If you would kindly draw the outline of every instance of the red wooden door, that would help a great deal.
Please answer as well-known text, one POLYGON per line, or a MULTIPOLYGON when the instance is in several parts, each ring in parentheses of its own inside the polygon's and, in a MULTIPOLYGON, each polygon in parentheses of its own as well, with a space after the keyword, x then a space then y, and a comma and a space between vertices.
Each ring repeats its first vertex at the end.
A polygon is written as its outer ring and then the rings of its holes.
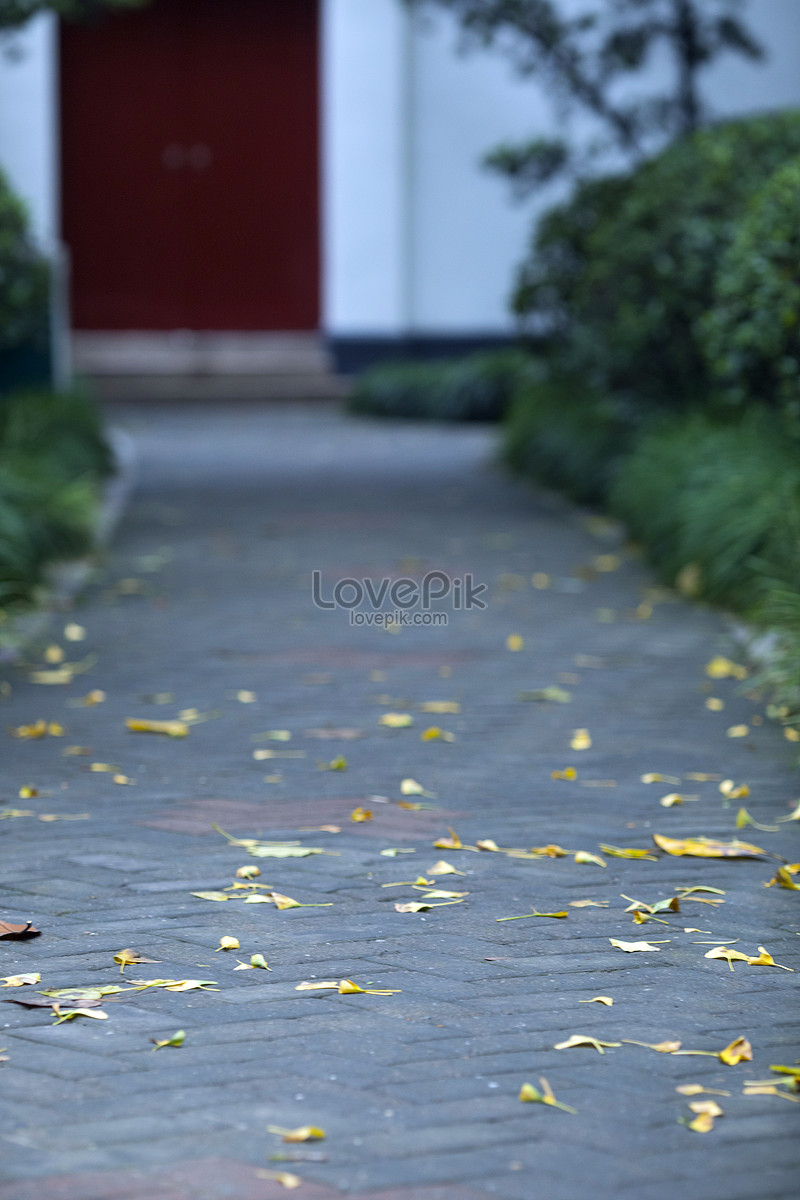
POLYGON ((142 10, 106 15, 91 26, 63 25, 61 75, 63 234, 72 254, 73 322, 77 329, 303 330, 317 328, 319 282, 317 0, 154 0, 142 10))

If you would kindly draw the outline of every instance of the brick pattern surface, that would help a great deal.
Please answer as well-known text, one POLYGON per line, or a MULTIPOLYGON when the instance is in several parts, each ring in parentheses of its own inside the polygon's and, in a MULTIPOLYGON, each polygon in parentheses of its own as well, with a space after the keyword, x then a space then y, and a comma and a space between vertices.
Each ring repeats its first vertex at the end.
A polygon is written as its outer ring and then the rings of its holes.
MULTIPOLYGON (((347 1192, 373 1200, 668 1200, 785 1200, 796 1194, 799 1103, 742 1093, 742 1084, 800 1056, 797 1022, 800 917, 796 892, 764 887, 778 860, 625 859, 605 856, 606 867, 574 863, 573 851, 650 846, 652 833, 733 837, 740 804, 765 825, 790 812, 798 793, 792 750, 746 682, 707 679, 704 664, 732 651, 722 619, 660 590, 610 526, 507 480, 492 466, 492 432, 361 422, 326 409, 220 407, 129 409, 120 414, 139 444, 142 480, 118 541, 85 603, 57 620, 50 637, 81 670, 67 686, 33 683, 28 666, 3 671, 1 808, 32 812, 0 821, 2 919, 35 921, 40 938, 0 942, 0 975, 39 970, 43 987, 85 986, 154 978, 216 980, 216 991, 136 991, 105 1000, 106 1022, 81 1017, 54 1027, 50 1010, 0 1007, 0 1200, 270 1200, 288 1191, 258 1172, 284 1169, 301 1177, 300 1200, 328 1200, 347 1192), (428 569, 471 574, 490 586, 486 611, 450 612, 447 628, 351 628, 346 613, 314 609, 309 576, 318 568, 328 590, 338 577, 419 577, 428 569), (554 1050, 574 1032, 611 1042, 680 1040, 686 1049, 719 1050, 741 1034, 751 1039, 754 1060, 735 1066, 632 1046, 554 1050), (203 901, 190 893, 227 888, 241 865, 258 864, 261 882, 312 907, 278 911, 273 905, 203 901), (443 857, 465 874, 439 876, 437 887, 470 893, 463 904, 399 914, 393 904, 421 898, 408 884, 443 857), (674 1088, 688 1081, 729 1092, 713 1133, 697 1135, 678 1122, 690 1109, 674 1088), (651 903, 697 884, 724 889, 721 906, 686 900, 681 911, 635 926, 622 894, 651 903), (451 826, 467 845, 491 837, 500 847, 564 846, 568 857, 532 859, 432 846, 451 826), (170 718, 189 708, 210 716, 182 740, 126 732, 125 717, 170 718), (215 823, 233 837, 299 841, 326 854, 259 861, 212 830, 215 823), (726 940, 752 956, 761 944, 793 972, 703 958, 711 943, 726 940), (577 1115, 517 1100, 520 1085, 543 1076, 577 1115), (300 981, 347 978, 392 996, 297 992, 300 981), (267 1125, 322 1125, 326 1141, 286 1147, 267 1125), (435 795, 432 809, 401 809, 401 780, 412 777, 435 795), (41 718, 64 725, 66 734, 28 742, 5 733, 41 718), (520 693, 555 685, 571 693, 569 703, 520 701, 520 693), (127 946, 157 961, 120 971, 112 955, 127 946), (363 729, 359 740, 308 738, 307 729, 363 729), (655 941, 657 952, 623 954, 610 939, 655 941), (68 618, 87 627, 86 641, 71 644, 60 635, 68 618), (724 801, 720 779, 750 786, 747 799, 724 801), (381 727, 385 711, 411 712, 412 728, 381 727), (109 763, 136 783, 123 787, 89 763, 109 763), (420 704, 456 700, 461 712, 433 716, 420 704), (658 800, 671 791, 700 798, 666 809, 658 800), (570 915, 498 923, 533 909, 570 915), (273 970, 233 970, 260 952, 273 970), (590 730, 591 749, 571 749, 573 730, 590 730), (236 935, 242 950, 216 954, 221 935, 236 935), (181 1027, 184 1046, 152 1050, 181 1027), (456 740, 420 740, 436 724, 456 740), (79 703, 94 688, 107 693, 103 704, 79 703), (354 807, 372 810, 371 822, 351 822, 354 807), (645 785, 648 771, 680 780, 645 785), (547 573, 549 588, 532 587, 532 573, 547 573), (319 769, 343 754, 346 771, 319 769), (289 742, 264 737, 268 730, 289 730, 289 742), (614 1007, 583 1002, 609 994, 614 1007), (550 777, 570 765, 574 781, 550 777), (570 907, 585 898, 607 907, 570 907)), ((775 831, 739 830, 770 854, 800 861, 800 823, 788 821, 775 831)))

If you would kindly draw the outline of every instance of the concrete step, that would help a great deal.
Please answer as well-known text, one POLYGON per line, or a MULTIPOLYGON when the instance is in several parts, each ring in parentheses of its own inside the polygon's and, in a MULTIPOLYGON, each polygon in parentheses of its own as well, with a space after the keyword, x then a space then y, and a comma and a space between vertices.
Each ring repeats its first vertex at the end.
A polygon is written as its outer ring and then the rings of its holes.
POLYGON ((323 338, 314 332, 206 332, 180 330, 163 332, 143 331, 78 331, 71 336, 74 373, 90 380, 101 399, 116 400, 329 399, 342 397, 348 391, 348 382, 333 373, 332 362, 323 338))

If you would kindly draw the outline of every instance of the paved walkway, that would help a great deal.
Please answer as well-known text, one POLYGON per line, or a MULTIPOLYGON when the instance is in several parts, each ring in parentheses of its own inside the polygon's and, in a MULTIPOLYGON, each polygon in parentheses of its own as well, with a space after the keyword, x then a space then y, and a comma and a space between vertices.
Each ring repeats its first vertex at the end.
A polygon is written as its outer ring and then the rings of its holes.
MULTIPOLYGON (((346 1192, 374 1200, 667 1200, 783 1200, 796 1194, 800 1105, 769 1095, 743 1096, 743 1084, 800 1057, 797 1017, 800 914, 796 892, 765 887, 775 860, 623 859, 599 847, 652 848, 652 835, 733 837, 741 803, 765 825, 788 813, 799 792, 789 745, 735 680, 708 681, 704 664, 729 648, 716 615, 666 599, 605 525, 508 480, 493 467, 491 432, 348 420, 327 409, 195 408, 125 413, 141 455, 141 484, 99 584, 73 618, 88 629, 84 642, 58 642, 88 669, 64 686, 34 683, 23 670, 4 672, 13 690, 2 708, 3 804, 35 813, 1 821, 3 918, 35 921, 40 938, 0 942, 0 973, 41 972, 40 988, 117 985, 133 979, 216 980, 216 991, 130 991, 104 1000, 105 1022, 82 1017, 54 1026, 51 1010, 2 1004, 0 1200, 271 1200, 287 1191, 260 1171, 296 1174, 300 1200, 331 1200, 346 1192), (449 611, 447 628, 366 629, 311 604, 311 572, 322 570, 326 597, 338 578, 419 577, 431 568, 489 584, 486 611, 449 611), (743 1034, 752 1043, 753 1060, 736 1066, 634 1046, 553 1048, 575 1034, 718 1051, 743 1034), (193 896, 226 888, 243 865, 260 866, 258 882, 314 907, 289 909, 193 896), (187 708, 214 715, 181 739, 127 732, 125 718, 170 719, 187 708), (721 1090, 724 1115, 707 1134, 689 1131, 687 1082, 721 1090), (235 837, 298 841, 325 854, 260 860, 213 831, 214 822, 235 837), (563 846, 569 856, 529 858, 433 846, 451 826, 466 845, 492 838, 501 847, 563 846), (621 893, 651 904, 697 884, 719 889, 658 917, 636 925, 621 893), (384 886, 423 875, 443 891, 468 892, 464 902, 417 912, 395 911, 424 891, 384 886), (760 945, 795 972, 703 957, 724 938, 752 957, 760 945), (517 1099, 522 1085, 543 1077, 575 1114, 517 1099), (13 741, 4 729, 43 719, 66 726, 65 736, 13 741), (343 979, 394 995, 298 991, 298 983, 343 979), (268 1127, 322 1126, 325 1141, 285 1145, 268 1127), (399 807, 407 777, 436 795, 429 810, 399 807), (120 970, 112 956, 126 947, 156 961, 120 970), (749 798, 724 802, 718 780, 749 784, 749 798), (655 941, 658 950, 624 953, 608 939, 655 941), (561 701, 521 701, 519 693, 562 688, 561 701), (387 728, 379 719, 391 712, 412 714, 413 727, 387 728), (90 762, 111 764, 136 784, 120 785, 90 762), (460 712, 425 713, 426 702, 457 702, 460 712), (364 730, 362 738, 308 736, 323 730, 364 730), (497 923, 532 910, 570 915, 497 923), (665 808, 658 801, 673 791, 698 798, 665 808), (606 866, 574 862, 575 850, 602 856, 606 866), (589 730, 591 748, 572 749, 574 730, 589 730), (261 953, 272 969, 234 970, 261 953), (241 949, 215 953, 222 936, 238 938, 241 949), (75 703, 97 688, 107 695, 99 705, 75 703), (152 1050, 182 1028, 184 1045, 152 1050), (681 781, 644 784, 652 771, 681 781), (371 821, 351 821, 355 808, 372 810, 371 821), (436 874, 442 858, 464 874, 436 874), (431 725, 454 737, 424 740, 431 725), (343 756, 347 770, 319 769, 343 756), (572 766, 575 780, 551 777, 572 766)), ((739 835, 794 862, 800 859, 800 826, 792 821, 775 833, 745 828, 739 835)), ((31 996, 30 986, 3 991, 3 999, 31 996)))

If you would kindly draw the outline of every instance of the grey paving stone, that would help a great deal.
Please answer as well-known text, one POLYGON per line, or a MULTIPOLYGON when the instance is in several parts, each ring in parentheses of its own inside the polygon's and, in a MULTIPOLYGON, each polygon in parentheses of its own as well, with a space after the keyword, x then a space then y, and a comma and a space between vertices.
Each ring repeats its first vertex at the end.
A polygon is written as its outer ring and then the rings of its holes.
MULTIPOLYGON (((217 979, 218 992, 143 992, 105 1003, 108 1021, 52 1025, 50 1013, 1 1004, 0 1198, 48 1200, 194 1200, 274 1195, 253 1173, 280 1144, 265 1126, 323 1125, 325 1161, 296 1166, 310 1200, 350 1193, 372 1200, 619 1200, 786 1200, 796 1192, 796 1104, 742 1096, 741 1084, 797 1057, 798 917, 794 895, 764 885, 775 861, 608 860, 605 869, 564 858, 524 860, 431 845, 453 825, 466 844, 491 836, 502 846, 652 847, 652 834, 733 836, 737 805, 725 805, 716 781, 643 785, 641 774, 707 772, 749 784, 748 811, 769 826, 797 795, 791 747, 735 681, 708 682, 702 667, 716 653, 732 653, 721 618, 678 602, 657 603, 648 621, 631 616, 652 580, 615 538, 593 535, 582 513, 503 478, 491 465, 492 435, 484 429, 401 426, 346 419, 326 409, 230 406, 223 409, 152 407, 123 413, 142 452, 141 486, 99 583, 77 613, 98 662, 66 688, 41 688, 21 669, 2 672, 13 690, 2 711, 4 729, 42 717, 67 725, 67 739, 3 743, 6 793, 33 781, 43 795, 25 804, 39 813, 91 813, 88 821, 3 821, 3 916, 34 917, 43 934, 29 943, 0 942, 0 974, 41 971, 43 986, 86 986, 156 977, 217 979), (344 614, 321 612, 310 603, 310 573, 319 567, 327 580, 442 570, 491 583, 486 612, 450 614, 446 630, 350 628, 344 614), (741 1033, 752 1041, 754 1061, 730 1068, 711 1057, 675 1057, 639 1047, 553 1049, 574 1032, 717 1051, 741 1033), (227 888, 243 864, 260 866, 259 881, 319 909, 204 902, 190 892, 227 888), (408 915, 393 907, 421 893, 380 884, 422 876, 442 857, 466 874, 438 877, 437 887, 470 892, 464 904, 408 915), (621 893, 651 902, 699 882, 726 891, 718 909, 689 899, 663 924, 634 925, 621 893), (713 1134, 695 1136, 677 1121, 689 1109, 675 1088, 686 1081, 730 1091, 713 1134), (213 831, 213 822, 237 837, 295 841, 337 852, 300 859, 255 859, 213 831), (211 715, 181 741, 127 732, 127 716, 166 717, 190 707, 211 715), (701 942, 727 938, 753 955, 760 944, 796 973, 706 960, 701 942), (138 781, 123 789, 61 754, 64 744, 85 744, 138 781), (296 993, 296 983, 316 976, 401 989, 395 996, 296 993), (517 1100, 520 1085, 544 1075, 577 1116, 517 1100), (400 810, 400 781, 411 776, 437 794, 432 811, 400 810), (558 682, 573 694, 565 706, 519 702, 518 693, 558 682), (601 553, 620 553, 620 569, 585 580, 574 573, 601 553), (364 729, 357 741, 314 741, 304 731, 328 725, 364 729), (607 939, 669 939, 656 954, 623 954, 607 939), (112 955, 126 946, 160 961, 120 971, 112 955), (67 704, 94 686, 107 691, 106 703, 88 710, 67 704), (410 729, 382 729, 379 716, 394 709, 414 715, 410 729), (701 800, 664 810, 658 798, 678 786, 701 800), (150 1040, 184 1028, 185 1045, 153 1052, 150 1040), (255 951, 264 954, 274 973, 233 970, 255 951), (305 758, 252 759, 255 748, 305 750, 305 758), (456 699, 460 714, 423 714, 420 703, 456 699), (569 739, 581 726, 592 730, 592 750, 572 752, 569 739), (535 908, 569 918, 496 922, 535 908), (419 738, 434 723, 456 734, 453 744, 419 738), (145 573, 141 559, 169 545, 161 571, 145 573), (115 581, 142 577, 141 594, 120 596, 115 581), (221 935, 237 936, 241 950, 216 954, 221 935), (290 730, 289 742, 252 739, 272 729, 290 730), (750 724, 748 739, 726 738, 732 723, 750 724), (549 573, 551 589, 531 588, 533 571, 549 573), (579 772, 573 783, 550 778, 569 764, 579 772), (726 701, 721 714, 703 708, 708 693, 726 701), (367 824, 349 820, 357 805, 374 811, 367 824), (599 606, 619 613, 613 625, 596 621, 599 606), (607 902, 608 908, 570 908, 580 898, 607 902), (142 700, 157 691, 175 696, 167 706, 142 700), (318 769, 344 753, 346 772, 318 769), (524 636, 521 652, 505 648, 510 633, 524 636), (387 847, 413 847, 414 853, 382 857, 387 847), (611 994, 613 1008, 580 1002, 611 994)), ((800 861, 800 823, 787 822, 777 834, 747 830, 769 853, 800 861)))

